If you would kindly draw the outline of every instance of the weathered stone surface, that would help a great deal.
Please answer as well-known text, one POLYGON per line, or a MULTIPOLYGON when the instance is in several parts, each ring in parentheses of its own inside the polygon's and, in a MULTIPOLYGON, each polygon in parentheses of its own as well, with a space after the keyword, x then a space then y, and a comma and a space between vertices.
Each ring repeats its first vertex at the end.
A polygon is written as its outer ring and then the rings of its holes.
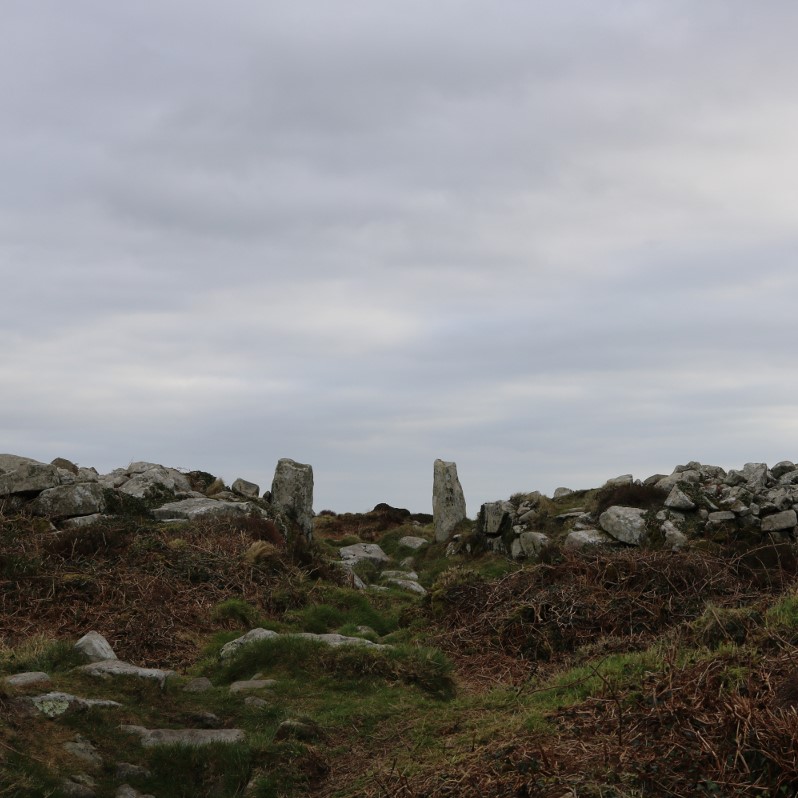
POLYGON ((598 530, 592 529, 581 529, 570 532, 566 537, 562 545, 567 548, 582 549, 597 546, 605 546, 613 544, 614 540, 607 535, 598 530))
POLYGON ((117 658, 111 646, 108 642, 102 635, 95 631, 90 631, 76 642, 74 647, 93 663, 109 660, 116 660, 117 658))
POLYGON ((166 492, 172 493, 192 491, 191 485, 187 477, 179 471, 156 464, 139 462, 132 464, 126 471, 131 477, 118 487, 120 491, 134 497, 144 499, 166 492))
POLYGON ((257 709, 261 709, 270 706, 270 703, 266 700, 257 696, 248 695, 244 699, 244 704, 250 707, 257 709))
POLYGON ((231 490, 235 493, 244 497, 254 499, 258 499, 260 494, 260 489, 257 484, 238 478, 231 484, 231 490))
POLYGON ((271 688, 277 685, 277 681, 273 679, 251 679, 249 680, 242 680, 236 681, 230 684, 229 689, 229 693, 238 693, 271 688))
POLYGON ((433 476, 433 494, 432 499, 434 528, 436 542, 442 542, 446 541, 458 524, 466 518, 466 506, 464 494, 457 473, 457 467, 455 463, 436 459, 434 463, 433 476))
POLYGON ((45 464, 32 458, 25 457, 11 454, 0 454, 0 474, 11 471, 17 470, 20 466, 33 464, 40 465, 45 465, 45 464))
POLYGON ((678 529, 669 519, 662 523, 661 527, 664 537, 665 547, 673 551, 679 550, 683 548, 687 545, 688 540, 687 536, 678 529))
POLYGON ((696 509, 696 505, 678 486, 674 486, 664 503, 665 506, 671 509, 682 510, 686 510, 687 511, 696 509))
POLYGON ((599 524, 602 530, 618 541, 633 545, 640 545, 646 542, 647 534, 645 519, 645 511, 635 508, 620 506, 613 506, 602 513, 599 519, 599 524))
POLYGON ((71 529, 89 527, 109 519, 113 517, 102 513, 95 513, 88 515, 68 518, 60 522, 61 529, 71 529))
POLYGON ((220 652, 220 657, 225 660, 235 655, 241 647, 266 639, 272 639, 278 637, 278 633, 261 628, 256 628, 251 630, 242 636, 231 641, 224 645, 220 652))
POLYGON ((89 740, 78 734, 73 740, 64 743, 63 748, 70 754, 84 763, 94 767, 101 767, 103 763, 102 758, 94 745, 89 740))
POLYGON ((697 470, 685 470, 687 471, 676 472, 668 476, 661 479, 655 483, 655 487, 664 491, 669 491, 680 482, 697 483, 701 482, 701 473, 697 470))
POLYGON ((4 677, 3 682, 8 685, 16 687, 25 687, 31 685, 45 685, 51 682, 50 676, 46 673, 42 672, 25 672, 4 677))
POLYGON ((389 578, 385 580, 388 585, 397 587, 404 590, 422 595, 426 595, 427 593, 426 589, 415 580, 399 578, 389 578))
POLYGON ((766 489, 768 485, 770 475, 766 463, 746 463, 742 470, 743 475, 746 479, 747 486, 755 493, 766 489))
POLYGON ((298 637, 317 641, 333 647, 348 645, 362 646, 369 648, 383 648, 383 644, 377 644, 363 638, 346 636, 336 633, 328 633, 320 634, 304 632, 285 636, 298 637))
POLYGON ((131 677, 157 681, 162 687, 168 677, 175 675, 175 671, 141 667, 116 659, 111 659, 93 663, 77 667, 77 671, 102 678, 121 677, 131 677))
POLYGON ((403 536, 398 542, 398 546, 415 550, 417 550, 430 543, 424 538, 413 536, 403 536))
POLYGON ((198 677, 193 679, 192 679, 183 687, 183 691, 193 693, 203 693, 213 688, 211 681, 206 677, 198 677))
POLYGON ((378 544, 368 543, 359 543, 339 548, 339 554, 344 562, 351 565, 355 565, 360 562, 365 561, 371 562, 378 567, 389 562, 391 558, 384 552, 378 544))
POLYGON ((106 508, 104 489, 99 483, 77 483, 70 485, 63 485, 47 489, 40 493, 30 506, 31 511, 35 514, 55 518, 64 518, 78 516, 86 516, 103 512, 106 508))
POLYGON ((97 795, 96 790, 96 781, 84 773, 80 773, 69 776, 60 783, 60 793, 71 798, 93 798, 97 795))
POLYGON ((26 462, 19 465, 16 469, 0 474, 0 496, 6 496, 21 493, 28 493, 39 492, 60 485, 61 479, 55 466, 32 462, 26 462))
POLYGON ((418 581, 418 574, 411 570, 386 570, 381 573, 381 577, 386 579, 388 578, 407 579, 415 581, 418 581))
MULTIPOLYGON (((539 556, 540 552, 549 542, 549 537, 542 533, 531 531, 526 531, 521 533, 513 544, 517 543, 520 550, 521 557, 528 558, 535 558, 539 556)), ((514 555, 517 560, 519 557, 514 555)))
POLYGON ((604 487, 618 487, 633 484, 634 478, 632 474, 625 474, 614 478, 608 479, 605 483, 604 487))
POLYGON ((216 517, 249 515, 254 512, 259 512, 258 508, 250 502, 225 501, 204 497, 202 498, 191 498, 165 504, 153 510, 152 515, 158 520, 166 521, 171 520, 194 520, 201 517, 216 517))
POLYGON ((719 524, 734 521, 737 519, 733 511, 717 511, 709 513, 706 521, 710 524, 719 524))
POLYGON ((37 696, 29 697, 25 699, 34 706, 41 713, 50 718, 58 717, 69 712, 78 711, 99 707, 122 707, 120 703, 111 700, 89 699, 76 696, 68 693, 56 691, 37 696))
POLYGON ((245 732, 240 729, 148 729, 144 727, 135 725, 120 725, 121 730, 138 736, 143 747, 148 748, 167 745, 182 745, 196 747, 217 743, 233 744, 245 741, 245 732))
POLYGON ((476 529, 478 535, 491 537, 504 534, 511 529, 513 508, 509 502, 501 501, 495 501, 482 504, 477 518, 476 529))
POLYGON ((297 523, 307 541, 312 540, 313 522, 313 471, 311 465, 298 463, 289 458, 281 458, 277 464, 271 488, 271 500, 274 507, 297 523))
POLYGON ((68 459, 64 458, 57 457, 51 461, 51 465, 56 467, 70 472, 76 476, 78 472, 78 466, 74 463, 68 459))
POLYGON ((790 509, 775 514, 763 517, 761 521, 761 529, 763 533, 793 529, 798 523, 798 517, 794 509, 790 509))
POLYGON ((574 493, 572 489, 565 487, 559 487, 554 490, 552 498, 557 499, 566 497, 574 493))
POLYGON ((796 465, 792 461, 786 460, 775 464, 770 470, 772 475, 775 479, 779 479, 786 474, 796 470, 796 465))

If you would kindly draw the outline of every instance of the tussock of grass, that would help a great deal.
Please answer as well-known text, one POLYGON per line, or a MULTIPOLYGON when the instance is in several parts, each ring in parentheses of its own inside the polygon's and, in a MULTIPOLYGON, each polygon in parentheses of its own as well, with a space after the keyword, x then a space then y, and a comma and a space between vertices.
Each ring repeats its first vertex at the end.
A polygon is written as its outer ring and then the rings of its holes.
POLYGON ((437 649, 401 645, 379 648, 351 645, 332 647, 315 640, 297 637, 283 636, 278 638, 263 640, 242 648, 232 661, 221 666, 214 675, 220 683, 228 683, 241 678, 247 678, 254 672, 265 671, 273 675, 284 674, 330 675, 351 678, 377 679, 393 682, 414 685, 431 694, 448 699, 455 693, 451 662, 437 649))

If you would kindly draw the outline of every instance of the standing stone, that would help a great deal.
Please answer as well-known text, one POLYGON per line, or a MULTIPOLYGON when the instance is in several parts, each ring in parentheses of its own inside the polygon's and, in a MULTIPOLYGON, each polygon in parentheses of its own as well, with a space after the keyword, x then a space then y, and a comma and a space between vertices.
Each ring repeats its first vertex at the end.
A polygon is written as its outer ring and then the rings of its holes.
POLYGON ((457 468, 455 462, 446 462, 437 458, 434 463, 433 496, 433 518, 435 529, 435 542, 445 542, 458 523, 466 518, 466 507, 464 495, 457 474, 457 468))
POLYGON ((278 461, 276 468, 271 490, 271 498, 273 506, 284 513, 298 524, 307 542, 311 542, 313 523, 313 471, 310 465, 298 463, 288 458, 283 458, 278 461))

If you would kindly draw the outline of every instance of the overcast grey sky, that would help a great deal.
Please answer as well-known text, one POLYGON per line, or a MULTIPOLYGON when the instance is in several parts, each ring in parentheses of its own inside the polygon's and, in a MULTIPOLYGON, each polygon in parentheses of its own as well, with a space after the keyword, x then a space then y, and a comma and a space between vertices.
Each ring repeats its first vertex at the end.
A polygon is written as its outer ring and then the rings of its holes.
POLYGON ((795 307, 798 285, 798 5, 785 0, 617 1, 328 0, 203 2, 196 0, 4 0, 0 13, 0 450, 48 460, 60 455, 104 471, 142 459, 270 484, 276 459, 286 456, 314 465, 317 509, 364 511, 380 501, 429 512, 433 459, 456 460, 472 517, 480 503, 523 490, 593 486, 623 472, 643 477, 691 459, 731 467, 798 457, 798 382, 795 307))

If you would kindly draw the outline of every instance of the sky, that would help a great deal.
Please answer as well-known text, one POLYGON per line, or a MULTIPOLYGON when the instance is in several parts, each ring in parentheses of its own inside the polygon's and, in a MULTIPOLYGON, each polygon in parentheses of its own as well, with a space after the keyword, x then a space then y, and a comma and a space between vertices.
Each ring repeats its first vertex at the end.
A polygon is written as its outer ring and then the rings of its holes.
POLYGON ((104 472, 140 459, 270 485, 277 459, 285 457, 314 465, 316 510, 363 511, 380 502, 429 513, 434 459, 455 460, 471 517, 482 503, 522 491, 593 487, 622 473, 644 478, 690 460, 737 468, 750 461, 798 460, 798 366, 795 300, 798 295, 798 4, 779 0, 623 0, 401 0, 202 1, 3 0, 0 47, 0 450, 48 461, 59 455, 104 472))

